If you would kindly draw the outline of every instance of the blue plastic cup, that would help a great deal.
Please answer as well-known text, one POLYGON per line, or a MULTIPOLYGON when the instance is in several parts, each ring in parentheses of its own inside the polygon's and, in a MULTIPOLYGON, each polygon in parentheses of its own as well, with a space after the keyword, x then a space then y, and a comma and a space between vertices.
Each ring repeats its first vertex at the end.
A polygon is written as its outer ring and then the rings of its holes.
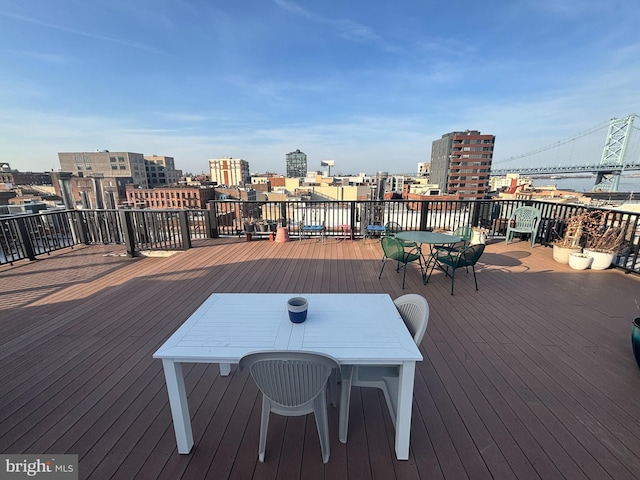
POLYGON ((306 298, 302 297, 293 297, 288 300, 287 305, 289 316, 290 321, 294 323, 301 323, 305 321, 307 316, 308 306, 308 302, 306 298))

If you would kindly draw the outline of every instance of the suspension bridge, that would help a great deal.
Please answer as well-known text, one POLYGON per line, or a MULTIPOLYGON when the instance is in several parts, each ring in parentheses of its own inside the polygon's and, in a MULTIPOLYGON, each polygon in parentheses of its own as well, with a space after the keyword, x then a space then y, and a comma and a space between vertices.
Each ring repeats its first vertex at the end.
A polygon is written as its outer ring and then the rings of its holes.
MULTIPOLYGON (((582 133, 531 152, 494 162, 491 172, 491 176, 503 176, 509 173, 516 173, 533 176, 544 175, 596 173, 594 190, 613 192, 617 192, 622 173, 640 170, 640 129, 634 126, 633 122, 637 115, 633 114, 623 118, 613 118, 608 122, 597 126, 582 133), (560 156, 562 162, 566 162, 568 157, 571 162, 577 140, 597 134, 609 125, 604 146, 599 162, 595 161, 589 163, 559 164, 554 166, 493 168, 504 163, 515 161, 531 163, 541 163, 542 160, 560 156)), ((589 152, 580 154, 582 159, 593 158, 593 151, 592 147, 589 152)))

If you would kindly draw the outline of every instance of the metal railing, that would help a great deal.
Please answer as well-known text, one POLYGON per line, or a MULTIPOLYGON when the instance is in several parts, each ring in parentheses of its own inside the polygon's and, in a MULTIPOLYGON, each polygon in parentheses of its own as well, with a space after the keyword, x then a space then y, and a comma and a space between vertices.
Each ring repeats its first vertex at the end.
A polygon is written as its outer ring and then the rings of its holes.
MULTIPOLYGON (((133 256, 144 250, 185 250, 191 247, 191 240, 224 236, 241 236, 245 231, 245 224, 252 222, 276 224, 288 227, 291 238, 301 237, 303 225, 324 225, 326 236, 342 236, 347 225, 355 238, 364 238, 368 225, 379 225, 408 230, 435 230, 452 231, 461 226, 482 228, 489 237, 505 236, 511 212, 522 205, 533 205, 541 211, 542 217, 535 242, 547 246, 562 236, 567 218, 584 206, 519 200, 429 201, 388 200, 384 201, 250 202, 224 200, 210 202, 208 210, 83 210, 47 212, 30 215, 0 217, 0 265, 23 259, 33 260, 39 255, 80 244, 124 244, 129 255, 133 256)), ((602 208, 587 208, 602 211, 604 225, 619 226, 625 233, 626 247, 614 264, 628 272, 640 273, 640 214, 602 208)))

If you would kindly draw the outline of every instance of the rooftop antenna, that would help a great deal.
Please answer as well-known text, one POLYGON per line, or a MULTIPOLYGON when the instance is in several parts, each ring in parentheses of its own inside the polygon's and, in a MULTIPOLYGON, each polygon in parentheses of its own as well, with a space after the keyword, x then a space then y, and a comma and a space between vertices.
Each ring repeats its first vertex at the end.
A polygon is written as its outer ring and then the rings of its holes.
POLYGON ((331 174, 331 167, 336 165, 334 160, 324 160, 322 161, 321 162, 321 166, 325 166, 328 167, 328 175, 330 178, 331 174))

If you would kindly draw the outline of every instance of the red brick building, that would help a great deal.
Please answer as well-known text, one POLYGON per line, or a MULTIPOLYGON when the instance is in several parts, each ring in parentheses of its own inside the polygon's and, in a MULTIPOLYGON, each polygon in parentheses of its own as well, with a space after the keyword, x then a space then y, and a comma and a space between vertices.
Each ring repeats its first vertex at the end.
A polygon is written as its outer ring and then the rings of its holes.
POLYGON ((192 187, 160 188, 150 189, 136 188, 132 185, 128 185, 126 190, 127 202, 137 207, 143 205, 147 208, 164 209, 206 209, 208 201, 214 199, 215 192, 214 188, 208 187, 192 187))

